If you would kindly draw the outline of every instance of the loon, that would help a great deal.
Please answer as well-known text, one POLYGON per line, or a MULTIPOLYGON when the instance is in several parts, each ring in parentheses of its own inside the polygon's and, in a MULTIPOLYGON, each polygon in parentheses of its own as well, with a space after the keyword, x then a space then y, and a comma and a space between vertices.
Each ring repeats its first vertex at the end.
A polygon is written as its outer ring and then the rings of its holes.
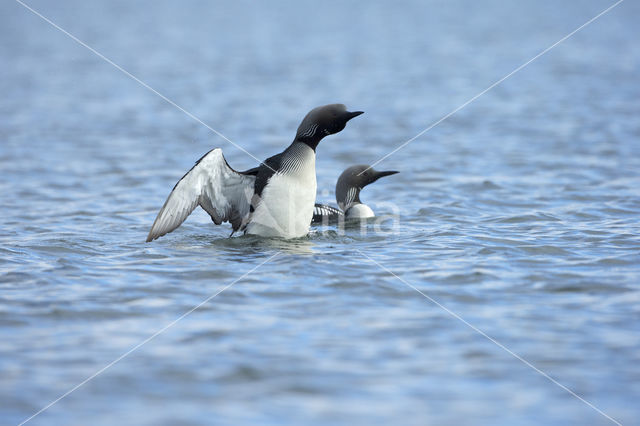
POLYGON ((346 169, 340 176, 336 185, 336 198, 339 208, 321 204, 315 204, 314 209, 312 223, 322 223, 328 221, 333 221, 342 218, 350 219, 355 218, 367 218, 375 216, 373 210, 361 201, 359 197, 361 190, 366 186, 376 181, 382 177, 392 175, 398 173, 397 171, 376 171, 371 166, 365 165, 355 165, 346 169))
POLYGON ((284 151, 267 159, 257 167, 241 172, 232 169, 224 157, 220 148, 215 148, 206 154, 177 182, 157 216, 146 239, 147 243, 177 229, 198 205, 210 215, 216 225, 229 221, 232 226, 231 237, 238 229, 247 234, 271 237, 295 238, 304 236, 308 233, 313 214, 316 192, 315 152, 318 144, 326 136, 342 131, 349 120, 363 113, 362 111, 348 112, 343 104, 331 104, 315 108, 306 115, 299 126, 294 140, 284 151))

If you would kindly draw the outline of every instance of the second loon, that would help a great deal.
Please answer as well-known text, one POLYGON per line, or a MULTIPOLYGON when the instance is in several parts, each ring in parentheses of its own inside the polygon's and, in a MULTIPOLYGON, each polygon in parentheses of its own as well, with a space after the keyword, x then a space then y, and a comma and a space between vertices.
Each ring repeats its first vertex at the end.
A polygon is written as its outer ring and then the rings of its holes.
POLYGON ((346 169, 340 176, 336 185, 336 198, 339 208, 316 203, 314 209, 312 223, 316 224, 338 220, 342 217, 346 219, 375 217, 375 214, 371 208, 360 200, 360 191, 366 186, 376 181, 382 177, 392 175, 398 173, 398 171, 377 171, 367 165, 355 165, 346 169))

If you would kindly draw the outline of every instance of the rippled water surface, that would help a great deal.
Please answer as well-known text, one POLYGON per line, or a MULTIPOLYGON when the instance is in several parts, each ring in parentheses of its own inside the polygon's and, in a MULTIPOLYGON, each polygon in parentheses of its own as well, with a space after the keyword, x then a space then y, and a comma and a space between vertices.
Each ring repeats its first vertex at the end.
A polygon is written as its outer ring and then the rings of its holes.
MULTIPOLYGON (((533 424, 611 424, 597 409, 625 425, 640 419, 640 58, 637 2, 623 3, 379 164, 377 169, 401 171, 366 188, 361 196, 381 217, 361 226, 314 228, 308 238, 288 241, 243 237, 229 239, 230 225, 216 227, 200 210, 172 235, 144 244, 149 227, 173 184, 202 154, 219 145, 234 168, 247 170, 255 160, 14 1, 0 4, 0 331, 0 424, 18 424, 127 352, 135 350, 31 420, 30 424, 533 424)), ((260 159, 281 151, 291 140, 300 119, 313 106, 339 101, 366 113, 318 146, 318 200, 333 202, 333 188, 340 171, 353 164, 374 162, 612 4, 606 1, 566 2, 268 2, 37 2, 29 5, 260 159)))

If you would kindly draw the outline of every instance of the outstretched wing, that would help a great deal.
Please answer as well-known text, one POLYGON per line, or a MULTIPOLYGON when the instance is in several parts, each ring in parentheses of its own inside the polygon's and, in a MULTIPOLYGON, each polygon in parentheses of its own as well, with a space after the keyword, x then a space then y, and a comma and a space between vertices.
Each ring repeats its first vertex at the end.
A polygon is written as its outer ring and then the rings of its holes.
POLYGON ((314 206, 312 224, 329 223, 333 222, 337 220, 345 214, 339 209, 328 205, 318 204, 317 202, 314 206))
POLYGON ((255 176, 250 173, 240 173, 232 169, 226 161, 219 147, 210 151, 197 161, 193 168, 183 176, 173 189, 157 216, 149 233, 146 241, 149 242, 178 228, 199 204, 211 217, 214 223, 218 225, 228 220, 232 225, 234 232, 246 223, 242 223, 249 214, 251 198, 254 192, 255 176))

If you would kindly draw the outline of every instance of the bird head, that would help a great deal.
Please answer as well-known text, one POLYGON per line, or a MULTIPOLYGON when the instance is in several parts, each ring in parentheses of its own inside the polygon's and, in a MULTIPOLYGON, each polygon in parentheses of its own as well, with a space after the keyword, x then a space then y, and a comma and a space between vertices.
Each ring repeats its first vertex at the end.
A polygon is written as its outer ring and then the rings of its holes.
POLYGON ((361 111, 349 112, 346 108, 344 104, 331 104, 323 106, 317 107, 310 111, 305 117, 298 128, 296 135, 296 141, 305 143, 315 150, 320 140, 326 136, 340 132, 344 129, 348 121, 364 113, 361 111))
POLYGON ((336 185, 336 200, 339 206, 344 210, 354 203, 361 203, 359 196, 360 191, 366 186, 376 181, 382 177, 392 175, 398 173, 398 171, 378 171, 367 165, 357 165, 347 168, 340 176, 336 185))

